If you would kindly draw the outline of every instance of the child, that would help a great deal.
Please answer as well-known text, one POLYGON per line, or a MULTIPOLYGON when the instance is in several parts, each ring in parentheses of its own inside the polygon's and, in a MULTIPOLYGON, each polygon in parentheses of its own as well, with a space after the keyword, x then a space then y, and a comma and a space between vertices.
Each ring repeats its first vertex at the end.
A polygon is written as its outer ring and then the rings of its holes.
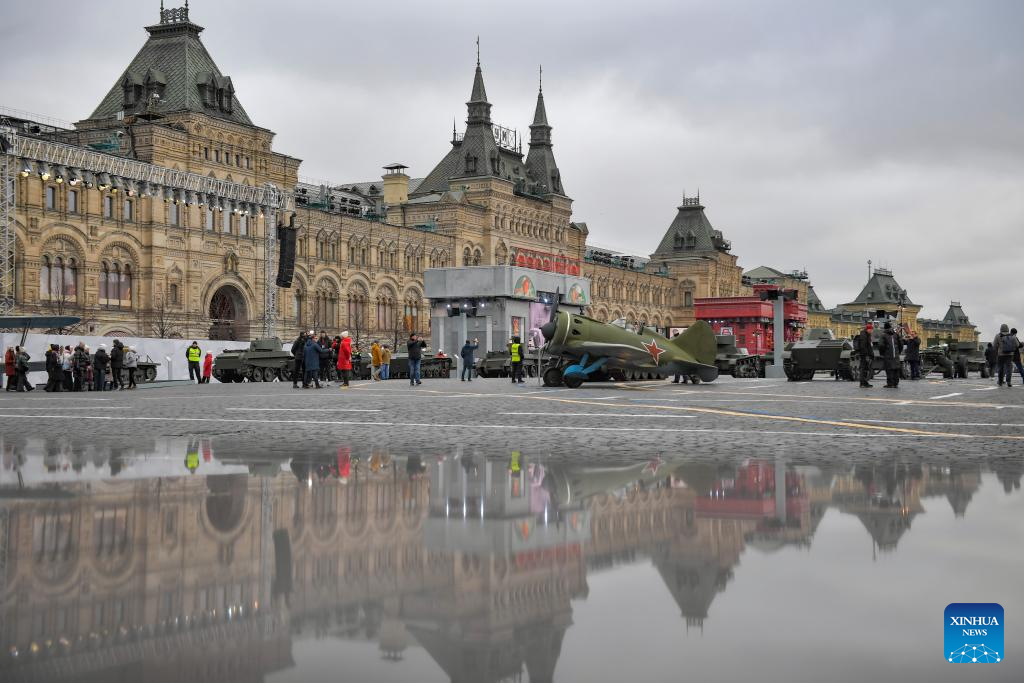
POLYGON ((210 384, 210 378, 212 374, 213 360, 213 353, 208 351, 204 358, 203 369, 202 383, 210 384))

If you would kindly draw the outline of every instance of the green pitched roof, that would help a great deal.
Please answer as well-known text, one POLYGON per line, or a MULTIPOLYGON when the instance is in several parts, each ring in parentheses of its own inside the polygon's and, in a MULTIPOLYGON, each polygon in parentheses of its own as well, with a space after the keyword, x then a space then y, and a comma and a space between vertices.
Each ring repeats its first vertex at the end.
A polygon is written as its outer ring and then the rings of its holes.
POLYGON ((233 85, 230 78, 223 75, 199 38, 199 33, 205 29, 189 21, 187 7, 162 12, 160 24, 146 27, 149 37, 136 56, 117 80, 89 118, 94 119, 112 118, 122 111, 128 113, 145 111, 148 93, 153 91, 161 92, 158 113, 165 114, 184 111, 199 112, 248 125, 253 125, 234 93, 233 85), (125 104, 125 83, 140 85, 147 90, 134 104, 125 104), (212 97, 204 101, 200 86, 222 90, 228 101, 218 106, 212 97))
MULTIPOLYGON (((869 280, 860 293, 854 300, 845 305, 868 305, 875 306, 885 304, 900 305, 899 296, 902 289, 889 270, 879 268, 874 271, 869 280)), ((910 306, 916 306, 908 297, 903 303, 910 306)))
POLYGON ((722 232, 714 228, 705 214, 705 208, 700 202, 699 197, 693 198, 684 197, 682 206, 677 207, 677 214, 652 257, 656 261, 718 251, 727 253, 731 248, 730 242, 724 238, 722 232))

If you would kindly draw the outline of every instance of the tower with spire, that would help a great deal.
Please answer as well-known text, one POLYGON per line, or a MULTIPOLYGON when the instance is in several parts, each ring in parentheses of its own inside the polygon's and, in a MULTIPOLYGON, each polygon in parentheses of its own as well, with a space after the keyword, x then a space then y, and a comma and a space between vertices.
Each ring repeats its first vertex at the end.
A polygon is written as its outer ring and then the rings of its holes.
POLYGON ((456 260, 459 265, 506 263, 524 250, 533 252, 581 254, 586 238, 585 229, 571 222, 571 199, 566 196, 552 150, 552 140, 541 82, 530 132, 528 155, 524 156, 518 132, 500 125, 492 119, 492 107, 484 81, 478 38, 475 68, 470 96, 466 104, 466 120, 463 134, 453 125, 450 150, 416 187, 410 189, 408 202, 403 204, 403 220, 417 225, 443 223, 446 209, 456 207, 462 220, 453 231, 461 245, 456 260))
POLYGON ((551 127, 548 122, 543 93, 543 71, 541 66, 539 70, 538 94, 533 123, 530 126, 530 145, 526 163, 528 182, 532 184, 534 193, 541 195, 552 194, 565 195, 561 182, 560 172, 555 161, 552 149, 551 127))

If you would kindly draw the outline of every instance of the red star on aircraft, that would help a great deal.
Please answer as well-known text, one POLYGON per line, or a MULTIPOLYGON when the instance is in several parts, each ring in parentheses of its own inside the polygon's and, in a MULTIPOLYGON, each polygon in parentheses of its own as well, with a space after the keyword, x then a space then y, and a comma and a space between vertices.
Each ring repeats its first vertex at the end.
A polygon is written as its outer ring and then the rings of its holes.
POLYGON ((646 464, 642 470, 642 473, 646 474, 648 472, 653 475, 657 475, 657 473, 661 466, 665 462, 659 457, 654 457, 646 464))
POLYGON ((666 351, 659 347, 656 340, 653 340, 649 343, 644 343, 643 346, 653 358, 656 365, 658 365, 660 355, 666 351))

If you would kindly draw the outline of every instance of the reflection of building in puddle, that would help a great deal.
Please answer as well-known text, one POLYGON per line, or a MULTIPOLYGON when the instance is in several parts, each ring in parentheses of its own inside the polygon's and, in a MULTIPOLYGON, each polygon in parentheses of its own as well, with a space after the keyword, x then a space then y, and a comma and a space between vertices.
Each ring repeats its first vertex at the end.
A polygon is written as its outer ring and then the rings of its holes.
POLYGON ((572 600, 588 595, 587 573, 650 558, 690 626, 703 625, 716 595, 727 586, 747 544, 764 551, 809 542, 827 505, 858 515, 880 546, 893 547, 909 521, 889 537, 889 523, 918 513, 921 495, 945 495, 959 512, 978 485, 978 471, 863 468, 838 474, 755 459, 734 467, 653 461, 620 467, 557 466, 516 452, 500 458, 460 457, 393 459, 383 452, 340 447, 329 455, 294 458, 291 462, 221 461, 199 440, 183 438, 110 454, 58 441, 0 442, 0 545, 8 558, 0 573, 1 645, 15 654, 1 663, 0 680, 57 680, 127 671, 140 680, 159 669, 179 678, 256 678, 291 665, 292 641, 305 638, 337 638, 366 643, 384 661, 400 660, 406 648, 422 646, 452 680, 491 681, 514 679, 525 669, 533 681, 552 680, 565 632, 572 624, 572 600), (188 453, 197 453, 199 465, 191 475, 188 453))

